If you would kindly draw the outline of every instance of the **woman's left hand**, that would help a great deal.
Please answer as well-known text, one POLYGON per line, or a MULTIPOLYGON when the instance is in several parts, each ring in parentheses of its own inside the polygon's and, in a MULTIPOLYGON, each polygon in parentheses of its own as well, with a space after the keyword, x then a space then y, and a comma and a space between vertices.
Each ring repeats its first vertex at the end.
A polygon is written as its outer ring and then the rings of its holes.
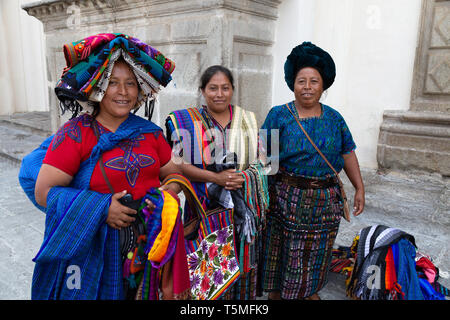
POLYGON ((150 212, 154 210, 156 207, 149 199, 145 199, 146 205, 147 203, 147 208, 150 212))
POLYGON ((174 197, 176 201, 177 199, 178 204, 180 204, 180 198, 178 197, 178 193, 182 190, 179 184, 174 182, 167 184, 160 187, 159 190, 168 192, 168 193, 172 195, 173 199, 174 197))
POLYGON ((357 216, 363 212, 365 204, 365 192, 364 185, 359 167, 358 160, 354 151, 351 152, 351 153, 343 155, 344 161, 344 168, 345 172, 355 189, 354 202, 353 215, 357 216))
POLYGON ((353 216, 357 216, 363 212, 365 204, 365 194, 364 189, 358 189, 355 191, 354 200, 353 216))
POLYGON ((210 181, 224 187, 227 190, 236 190, 242 187, 243 184, 245 180, 242 175, 243 174, 239 172, 235 169, 227 169, 220 172, 215 172, 214 175, 214 180, 210 181))
POLYGON ((171 190, 172 191, 176 194, 179 194, 177 193, 181 192, 181 188, 179 184, 174 182, 167 184, 160 187, 159 190, 163 191, 167 191, 171 190))
MULTIPOLYGON (((178 192, 182 190, 181 189, 178 185, 177 183, 169 183, 171 184, 161 186, 159 189, 159 190, 164 191, 172 191, 171 194, 175 197, 178 192), (175 192, 175 190, 180 190, 177 192, 175 192)), ((147 209, 151 212, 156 208, 156 205, 148 199, 145 199, 145 201, 147 205, 147 209)))

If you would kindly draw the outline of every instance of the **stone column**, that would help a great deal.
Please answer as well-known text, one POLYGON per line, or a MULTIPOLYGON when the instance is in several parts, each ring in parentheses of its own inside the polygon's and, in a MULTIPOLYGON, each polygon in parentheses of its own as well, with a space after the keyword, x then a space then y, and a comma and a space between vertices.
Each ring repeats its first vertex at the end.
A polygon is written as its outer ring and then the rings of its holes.
MULTIPOLYGON (((248 0, 244 1, 228 0, 90 0, 81 1, 43 0, 22 7, 31 15, 36 17, 43 22, 46 41, 46 49, 49 81, 55 83, 59 78, 65 64, 62 48, 63 44, 78 40, 90 35, 103 32, 120 32, 134 36, 156 48, 168 57, 175 61, 176 67, 173 73, 173 81, 161 91, 152 121, 162 126, 168 113, 174 110, 197 105, 202 102, 198 88, 200 75, 209 65, 220 64, 230 68, 235 77, 235 93, 232 102, 243 107, 256 112, 258 120, 262 121, 266 113, 271 108, 272 70, 272 48, 277 10, 280 0, 248 0)), ((61 117, 56 96, 50 87, 50 106, 53 132, 67 119, 61 117)))
POLYGON ((450 0, 423 0, 422 12, 413 78, 410 109, 406 111, 385 111, 383 122, 380 129, 377 158, 380 167, 404 170, 416 170, 432 172, 445 176, 450 176, 450 25, 450 0))

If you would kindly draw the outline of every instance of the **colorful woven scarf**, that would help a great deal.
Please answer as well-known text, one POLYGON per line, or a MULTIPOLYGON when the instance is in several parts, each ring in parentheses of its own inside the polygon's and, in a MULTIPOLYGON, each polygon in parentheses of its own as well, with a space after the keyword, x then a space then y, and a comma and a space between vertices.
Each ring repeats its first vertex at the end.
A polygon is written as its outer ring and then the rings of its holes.
POLYGON ((146 224, 150 221, 155 220, 152 225, 153 227, 150 231, 149 235, 149 240, 147 244, 146 252, 148 252, 148 260, 159 264, 163 259, 166 253, 179 211, 179 207, 177 202, 167 191, 160 191, 154 188, 152 188, 147 194, 145 198, 153 202, 156 206, 152 213, 145 209, 144 212, 146 215, 146 224))
POLYGON ((257 163, 256 161, 258 153, 258 127, 254 112, 248 112, 237 106, 235 106, 230 130, 229 145, 229 151, 235 153, 238 157, 237 162, 238 166, 237 170, 241 171, 246 169, 250 166, 248 165, 257 163))
POLYGON ((346 295, 354 299, 387 300, 444 300, 448 290, 436 281, 438 276, 427 278, 423 271, 422 266, 436 270, 434 266, 429 260, 421 265, 415 261, 416 251, 414 237, 398 229, 378 225, 362 229, 354 239, 351 247, 340 247, 333 252, 334 258, 330 269, 334 272, 340 272, 347 275, 346 286, 346 295), (377 278, 381 281, 372 283, 372 280, 377 278), (379 287, 373 284, 378 283, 379 287), (376 251, 380 253, 375 255, 376 251))
MULTIPOLYGON (((168 139, 175 142, 174 148, 177 148, 176 143, 181 142, 185 161, 198 167, 204 169, 215 161, 214 156, 221 159, 221 155, 211 155, 216 150, 215 143, 216 137, 212 136, 214 125, 209 115, 204 108, 189 108, 176 111, 169 114, 166 125, 172 134, 168 139)), ((252 164, 257 163, 258 149, 258 127, 254 113, 246 111, 238 106, 233 106, 233 116, 229 132, 227 151, 237 155, 237 170, 241 171, 246 169, 252 164)), ((193 185, 199 197, 206 195, 207 193, 204 183, 201 187, 193 185)))
MULTIPOLYGON (((241 172, 245 180, 242 190, 245 204, 249 210, 240 210, 234 203, 234 223, 239 235, 240 255, 240 267, 242 272, 248 272, 256 266, 257 254, 252 248, 255 239, 261 235, 262 227, 265 223, 265 216, 269 200, 268 193, 267 178, 258 159, 258 127, 254 113, 245 110, 237 106, 233 106, 233 115, 227 139, 226 153, 234 153, 237 157, 237 163, 236 170, 241 172), (239 226, 238 217, 242 218, 239 226)), ((211 135, 214 131, 213 121, 204 108, 188 108, 170 113, 166 123, 168 139, 174 141, 174 151, 178 147, 177 144, 181 145, 183 150, 183 157, 185 161, 201 169, 207 169, 220 155, 212 154, 211 150, 217 151, 215 144, 218 139, 211 135)), ((206 183, 194 182, 192 184, 196 193, 200 200, 206 199, 205 209, 209 205, 210 189, 206 183)))
POLYGON ((171 75, 176 65, 160 52, 136 38, 120 33, 105 33, 92 36, 63 46, 66 63, 63 73, 55 88, 55 92, 61 103, 61 108, 72 112, 74 117, 85 107, 91 106, 93 102, 100 102, 108 86, 114 62, 121 57, 129 64, 137 79, 140 89, 137 108, 141 106, 147 99, 160 90, 160 86, 166 86, 172 79, 171 75))
MULTIPOLYGON (((205 108, 189 108, 175 111, 170 113, 166 121, 167 133, 169 141, 173 141, 174 153, 180 146, 183 150, 183 159, 187 162, 201 169, 207 169, 207 166, 213 163, 216 159, 221 157, 217 152, 215 142, 222 139, 216 139, 212 134, 215 132, 213 122, 205 108)), ((242 171, 248 169, 250 165, 258 163, 258 129, 256 119, 254 113, 245 110, 237 106, 233 106, 233 116, 228 134, 226 152, 235 153, 237 157, 237 170, 242 171)), ((205 201, 205 209, 208 204, 208 193, 206 184, 194 182, 193 187, 201 202, 205 201)), ((257 181, 266 181, 266 176, 262 177, 257 181)))
MULTIPOLYGON (((145 206, 143 211, 147 228, 147 242, 144 251, 148 259, 143 272, 143 279, 138 291, 138 300, 159 300, 159 295, 158 290, 161 282, 161 286, 171 286, 171 298, 178 299, 185 299, 189 296, 190 288, 189 275, 183 236, 183 226, 181 220, 180 210, 178 201, 167 191, 161 191, 155 188, 151 188, 143 199, 141 204, 145 204, 145 199, 148 199, 154 203, 155 207, 151 213, 145 206), (161 269, 167 265, 170 267, 165 269, 166 273, 165 277, 161 278, 161 269)), ((163 289, 163 294, 167 294, 167 291, 163 289)))

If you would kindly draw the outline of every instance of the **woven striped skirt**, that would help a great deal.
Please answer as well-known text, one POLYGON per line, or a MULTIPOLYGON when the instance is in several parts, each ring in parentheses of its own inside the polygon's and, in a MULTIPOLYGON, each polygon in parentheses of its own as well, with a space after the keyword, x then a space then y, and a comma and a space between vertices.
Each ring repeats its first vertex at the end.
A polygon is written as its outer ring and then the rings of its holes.
POLYGON ((295 299, 308 297, 319 291, 326 283, 332 255, 332 249, 339 227, 341 217, 343 213, 343 207, 338 186, 321 189, 303 189, 279 181, 272 183, 269 190, 270 196, 270 207, 267 217, 267 230, 264 242, 263 287, 264 291, 280 291, 282 299, 295 299))

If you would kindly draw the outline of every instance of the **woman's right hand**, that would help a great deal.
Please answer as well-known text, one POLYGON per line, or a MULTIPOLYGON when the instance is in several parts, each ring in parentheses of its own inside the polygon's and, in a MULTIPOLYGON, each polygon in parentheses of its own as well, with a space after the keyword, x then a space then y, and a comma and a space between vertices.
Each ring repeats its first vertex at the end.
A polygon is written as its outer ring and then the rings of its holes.
POLYGON ((119 199, 126 195, 127 191, 125 189, 124 191, 114 194, 111 199, 111 203, 109 207, 108 214, 106 222, 112 228, 120 230, 122 228, 130 226, 133 221, 135 221, 135 218, 129 215, 136 215, 137 211, 121 204, 119 201, 119 199))
POLYGON ((235 190, 241 188, 244 181, 245 181, 241 173, 236 171, 236 169, 229 169, 216 173, 215 174, 215 178, 213 182, 224 187, 225 187, 226 190, 235 190))

